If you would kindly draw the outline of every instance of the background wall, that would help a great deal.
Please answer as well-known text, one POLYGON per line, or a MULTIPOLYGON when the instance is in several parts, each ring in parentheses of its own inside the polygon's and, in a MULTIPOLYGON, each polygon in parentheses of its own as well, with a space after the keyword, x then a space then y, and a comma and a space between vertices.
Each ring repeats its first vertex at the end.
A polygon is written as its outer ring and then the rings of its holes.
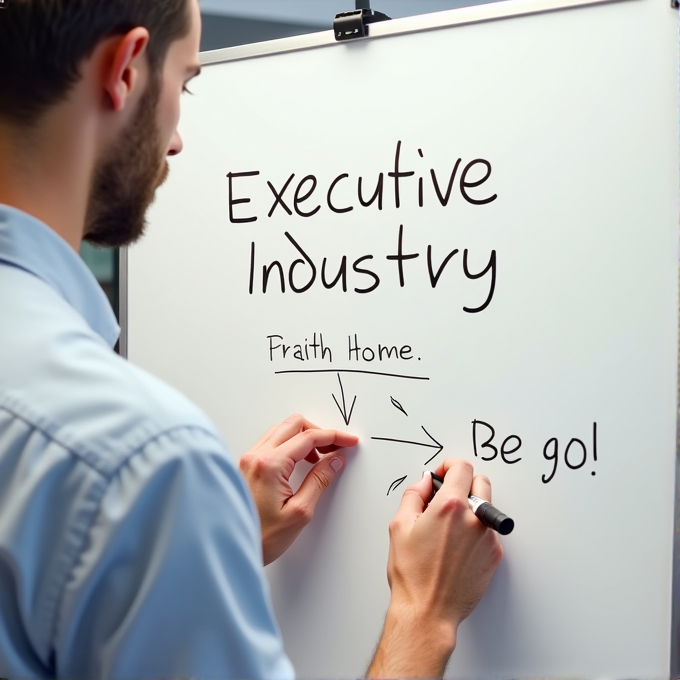
POLYGON ((328 26, 273 19, 245 17, 202 13, 203 25, 201 45, 201 51, 213 50, 233 46, 271 40, 325 30, 328 26))

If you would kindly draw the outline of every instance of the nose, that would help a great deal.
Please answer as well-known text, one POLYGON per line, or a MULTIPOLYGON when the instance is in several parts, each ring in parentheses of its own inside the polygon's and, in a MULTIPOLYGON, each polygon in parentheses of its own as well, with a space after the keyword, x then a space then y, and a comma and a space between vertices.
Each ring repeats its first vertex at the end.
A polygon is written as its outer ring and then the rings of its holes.
POLYGON ((178 154, 182 151, 183 147, 183 142, 179 133, 176 129, 171 139, 169 147, 167 153, 168 156, 173 156, 178 154))

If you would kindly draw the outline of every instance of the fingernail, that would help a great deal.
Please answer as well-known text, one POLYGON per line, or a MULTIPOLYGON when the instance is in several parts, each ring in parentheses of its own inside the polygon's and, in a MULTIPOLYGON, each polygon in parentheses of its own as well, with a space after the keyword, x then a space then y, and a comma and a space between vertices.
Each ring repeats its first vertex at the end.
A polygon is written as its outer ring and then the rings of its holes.
POLYGON ((342 458, 333 458, 335 459, 331 460, 330 465, 335 472, 339 472, 343 467, 344 466, 344 462, 342 458))

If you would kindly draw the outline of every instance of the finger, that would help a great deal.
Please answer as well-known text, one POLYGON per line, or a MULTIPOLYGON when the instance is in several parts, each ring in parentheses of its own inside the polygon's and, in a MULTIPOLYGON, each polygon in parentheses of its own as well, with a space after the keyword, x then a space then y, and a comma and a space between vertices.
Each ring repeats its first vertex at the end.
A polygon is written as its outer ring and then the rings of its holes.
POLYGON ((287 441, 278 446, 276 450, 277 456, 282 456, 298 462, 305 458, 314 450, 332 447, 336 450, 341 447, 354 446, 359 439, 353 435, 335 430, 324 430, 318 429, 310 429, 299 433, 287 441))
POLYGON ((280 424, 276 424, 271 426, 267 431, 251 448, 251 450, 258 448, 266 442, 272 435, 276 431, 280 424))
POLYGON ((443 479, 445 477, 446 473, 450 467, 450 466, 454 459, 450 458, 447 458, 439 464, 435 471, 435 473, 443 479))
POLYGON ((491 484, 489 479, 484 475, 475 475, 472 480, 471 493, 476 496, 485 500, 491 504, 491 484))
MULTIPOLYGON (((320 430, 321 428, 299 414, 294 414, 278 425, 273 428, 270 444, 274 446, 279 446, 292 438, 298 434, 310 430, 320 430)), ((336 451, 340 448, 350 447, 355 446, 358 442, 358 436, 349 433, 337 431, 338 436, 335 442, 327 447, 323 447, 319 449, 321 453, 331 453, 336 451)))
POLYGON ((358 436, 337 430, 338 436, 335 443, 329 446, 324 446, 318 447, 318 451, 323 454, 333 453, 334 452, 341 448, 347 448, 356 446, 359 440, 358 436))
POLYGON ((318 427, 299 414, 293 414, 286 419, 277 426, 271 436, 270 443, 274 447, 279 446, 301 432, 312 429, 318 429, 318 427))
POLYGON ((424 475, 419 482, 410 486, 405 490, 399 507, 395 516, 395 520, 405 523, 409 527, 416 518, 423 513, 428 503, 432 497, 432 479, 430 475, 424 475))
POLYGON ((462 499, 466 499, 470 493, 474 471, 472 464, 469 461, 461 459, 446 459, 441 467, 444 474, 444 480, 442 488, 446 493, 462 499))
POLYGON ((292 498, 303 507, 307 509, 307 517, 311 517, 319 499, 344 467, 345 463, 344 459, 340 456, 329 457, 323 459, 310 470, 297 491, 292 498))

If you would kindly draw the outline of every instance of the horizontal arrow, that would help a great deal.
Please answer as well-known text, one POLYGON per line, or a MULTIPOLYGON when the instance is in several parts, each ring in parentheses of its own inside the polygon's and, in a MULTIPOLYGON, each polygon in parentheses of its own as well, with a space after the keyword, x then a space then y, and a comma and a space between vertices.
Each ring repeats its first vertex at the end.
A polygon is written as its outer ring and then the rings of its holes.
POLYGON ((357 398, 355 394, 348 414, 347 410, 345 396, 342 382, 339 372, 337 375, 340 386, 341 392, 342 407, 333 393, 332 395, 337 407, 340 411, 344 421, 347 426, 349 426, 352 415, 354 406, 357 398))
POLYGON ((392 438, 378 437, 371 437, 371 439, 385 441, 409 444, 429 448, 436 449, 436 453, 429 458, 424 464, 426 465, 430 462, 443 450, 444 446, 440 443, 422 426, 420 427, 434 444, 392 438))

